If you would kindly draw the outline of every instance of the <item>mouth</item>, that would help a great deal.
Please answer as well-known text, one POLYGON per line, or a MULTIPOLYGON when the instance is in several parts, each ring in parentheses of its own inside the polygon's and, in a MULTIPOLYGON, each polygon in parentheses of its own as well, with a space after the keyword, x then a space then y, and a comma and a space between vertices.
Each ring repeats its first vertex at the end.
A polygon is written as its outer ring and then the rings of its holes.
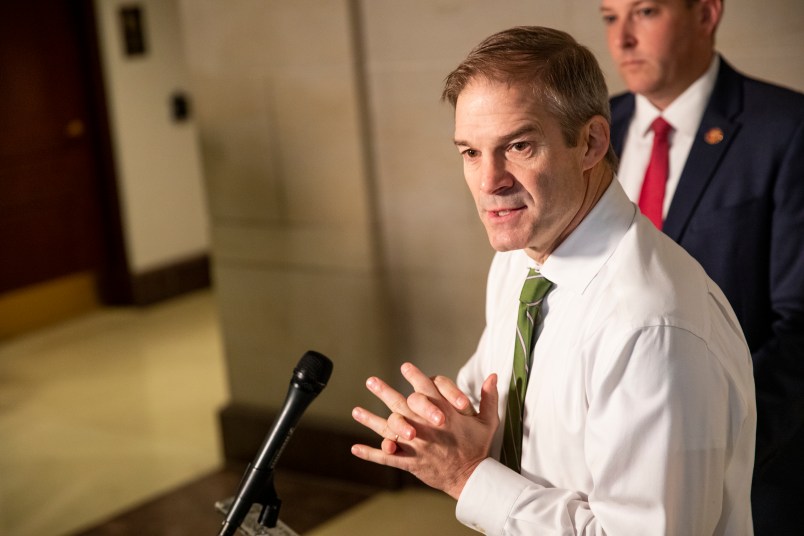
POLYGON ((526 209, 523 205, 522 207, 501 209, 497 210, 488 210, 487 212, 492 218, 496 219, 500 218, 504 218, 512 214, 520 211, 526 209))
POLYGON ((631 58, 632 59, 623 60, 620 64, 620 68, 630 68, 638 66, 642 64, 643 62, 642 60, 631 58))

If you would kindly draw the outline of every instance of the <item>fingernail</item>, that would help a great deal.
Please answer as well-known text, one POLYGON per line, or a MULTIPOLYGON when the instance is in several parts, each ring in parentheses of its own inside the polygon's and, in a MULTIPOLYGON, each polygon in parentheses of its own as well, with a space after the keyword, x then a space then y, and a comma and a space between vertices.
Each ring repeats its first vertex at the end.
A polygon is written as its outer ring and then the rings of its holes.
POLYGON ((352 446, 351 449, 351 453, 354 455, 359 455, 360 450, 359 447, 355 446, 352 446))
POLYGON ((376 390, 377 386, 377 382, 376 378, 372 377, 367 379, 366 383, 367 387, 371 390, 376 390))
POLYGON ((433 412, 433 414, 431 414, 431 421, 435 424, 440 424, 443 418, 442 414, 439 412, 433 412))
POLYGON ((360 410, 358 408, 354 408, 352 411, 352 415, 354 419, 358 420, 360 418, 361 414, 360 410))

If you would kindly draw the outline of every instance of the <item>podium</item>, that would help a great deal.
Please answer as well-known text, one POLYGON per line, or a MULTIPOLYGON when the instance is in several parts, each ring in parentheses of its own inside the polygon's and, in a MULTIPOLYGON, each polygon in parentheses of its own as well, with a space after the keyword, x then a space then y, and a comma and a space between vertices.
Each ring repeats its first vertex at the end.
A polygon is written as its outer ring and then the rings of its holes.
MULTIPOLYGON (((280 520, 278 520, 275 528, 268 528, 259 524, 258 519, 262 509, 260 504, 255 503, 251 507, 248 513, 241 524, 238 531, 240 535, 249 536, 300 536, 297 533, 280 520)), ((228 513, 234 498, 234 497, 215 502, 215 509, 222 513, 224 519, 228 513)))

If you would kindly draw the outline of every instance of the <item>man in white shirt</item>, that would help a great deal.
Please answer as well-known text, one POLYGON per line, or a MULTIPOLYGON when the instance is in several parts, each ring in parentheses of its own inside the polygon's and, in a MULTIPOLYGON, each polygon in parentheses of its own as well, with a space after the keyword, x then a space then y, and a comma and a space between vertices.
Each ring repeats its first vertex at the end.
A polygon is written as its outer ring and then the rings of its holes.
POLYGON ((448 76, 443 97, 455 106, 455 144, 463 158, 465 177, 492 245, 497 251, 489 273, 485 328, 477 350, 460 372, 456 384, 441 376, 431 380, 409 362, 401 370, 415 391, 407 398, 375 376, 366 385, 392 411, 386 418, 356 407, 352 417, 383 437, 380 448, 354 445, 354 456, 407 471, 458 500, 456 514, 461 522, 487 534, 752 535, 749 499, 756 419, 750 355, 736 319, 726 299, 696 261, 652 225, 627 198, 614 176, 615 161, 609 144, 608 95, 602 73, 592 54, 562 31, 523 26, 487 38, 448 76), (516 357, 523 340, 517 313, 526 305, 536 342, 525 363, 527 382, 521 410, 508 404, 519 396, 516 357), (520 306, 520 291, 535 274, 553 283, 546 296, 520 306), (520 410, 521 438, 513 456, 498 461, 516 436, 508 422, 520 410))
POLYGON ((669 164, 654 216, 660 229, 697 259, 727 297, 743 329, 753 360, 758 416, 752 503, 755 533, 760 536, 801 535, 801 522, 791 513, 804 507, 801 483, 804 478, 804 242, 804 95, 739 73, 715 51, 715 33, 723 14, 722 0, 601 0, 600 7, 611 55, 629 91, 612 97, 612 145, 621 158, 618 177, 630 199, 644 207, 642 189, 649 182, 647 171, 656 139, 650 127, 659 116, 671 126, 668 138, 669 164))

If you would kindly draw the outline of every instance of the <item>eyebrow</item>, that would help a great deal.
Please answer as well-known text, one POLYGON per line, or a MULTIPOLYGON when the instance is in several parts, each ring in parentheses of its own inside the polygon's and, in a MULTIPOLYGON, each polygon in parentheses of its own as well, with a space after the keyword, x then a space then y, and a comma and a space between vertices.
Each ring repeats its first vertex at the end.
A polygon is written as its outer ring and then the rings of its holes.
MULTIPOLYGON (((505 145, 513 140, 521 137, 527 134, 536 133, 541 133, 541 129, 535 124, 530 124, 521 128, 506 135, 501 138, 501 145, 505 145)), ((461 146, 470 147, 473 145, 466 140, 454 139, 454 146, 461 146)))
MULTIPOLYGON (((630 9, 641 4, 652 2, 660 4, 664 4, 663 0, 634 0, 629 3, 626 7, 630 9)), ((606 6, 601 3, 600 7, 599 9, 601 13, 607 11, 611 12, 612 11, 616 11, 616 7, 606 6)))

